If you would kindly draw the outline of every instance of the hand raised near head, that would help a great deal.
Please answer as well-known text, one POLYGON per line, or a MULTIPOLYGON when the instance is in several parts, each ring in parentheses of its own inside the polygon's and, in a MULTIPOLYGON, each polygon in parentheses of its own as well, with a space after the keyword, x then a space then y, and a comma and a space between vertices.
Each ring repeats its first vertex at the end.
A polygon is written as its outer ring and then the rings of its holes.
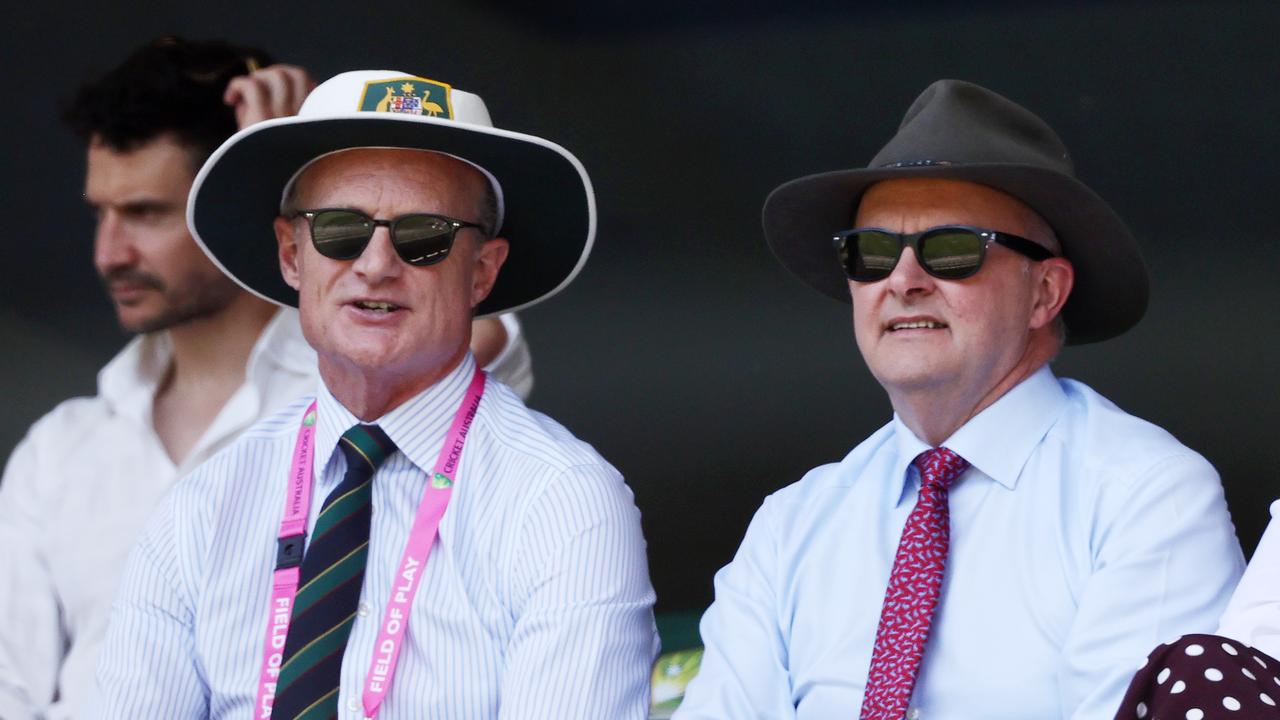
POLYGON ((228 84, 222 100, 234 108, 238 125, 242 129, 257 122, 273 118, 289 116, 296 114, 306 96, 317 85, 305 69, 297 66, 282 64, 275 64, 232 79, 228 84))

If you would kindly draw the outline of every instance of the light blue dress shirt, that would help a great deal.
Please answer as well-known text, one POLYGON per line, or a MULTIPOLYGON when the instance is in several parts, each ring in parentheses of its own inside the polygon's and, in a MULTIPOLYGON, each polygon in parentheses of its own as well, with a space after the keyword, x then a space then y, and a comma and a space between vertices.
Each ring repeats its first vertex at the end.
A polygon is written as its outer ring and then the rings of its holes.
MULTIPOLYGON (((1186 633, 1212 631, 1245 564, 1216 473, 1205 459, 1159 428, 1125 413, 1082 383, 1056 379, 1045 366, 967 423, 943 443, 973 464, 950 490, 951 542, 946 576, 908 716, 925 720, 1015 720, 1062 718, 1112 720, 1133 672, 1153 646, 1186 633)), ((901 532, 918 496, 919 478, 910 461, 929 447, 896 418, 835 464, 821 466, 767 499, 754 518, 735 558, 715 578, 716 599, 701 623, 707 653, 676 717, 681 720, 753 718, 850 719, 859 713, 883 599, 901 532)))
MULTIPOLYGON (((392 688, 382 708, 380 719, 575 718, 644 718, 647 714, 649 669, 657 650, 644 542, 632 496, 618 472, 589 447, 547 417, 527 409, 510 388, 490 378, 465 446, 452 499, 422 578, 392 688)), ((98 699, 90 704, 98 718, 251 718, 261 663, 276 542, 295 437, 309 397, 249 429, 239 440, 177 484, 144 531, 132 555, 116 601, 98 672, 98 699)), ((475 366, 470 355, 451 375, 376 421, 400 449, 374 475, 370 552, 360 605, 342 663, 340 718, 363 718, 360 699, 379 624, 423 489, 475 366)), ((358 421, 322 386, 319 395, 311 527, 324 499, 345 473, 345 459, 335 448, 340 434, 358 421)))

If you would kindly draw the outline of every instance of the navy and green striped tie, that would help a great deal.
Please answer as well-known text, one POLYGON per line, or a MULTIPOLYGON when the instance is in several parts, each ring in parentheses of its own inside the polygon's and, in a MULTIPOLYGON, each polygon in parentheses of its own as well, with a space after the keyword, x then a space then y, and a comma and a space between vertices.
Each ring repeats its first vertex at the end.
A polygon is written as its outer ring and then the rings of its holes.
POLYGON ((299 585, 285 646, 272 714, 273 720, 307 720, 336 717, 342 658, 357 609, 367 561, 371 518, 371 479, 378 466, 397 448, 377 425, 356 425, 343 434, 338 444, 346 459, 348 469, 341 483, 325 498, 301 566, 299 585))

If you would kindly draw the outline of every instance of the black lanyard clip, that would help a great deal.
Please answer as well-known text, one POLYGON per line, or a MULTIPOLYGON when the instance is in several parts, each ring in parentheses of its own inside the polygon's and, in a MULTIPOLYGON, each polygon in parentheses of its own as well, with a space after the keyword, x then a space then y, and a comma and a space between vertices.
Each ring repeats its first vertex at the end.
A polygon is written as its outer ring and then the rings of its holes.
POLYGON ((302 563, 304 553, 305 533, 279 538, 277 542, 277 549, 276 570, 280 570, 295 567, 299 567, 302 563))

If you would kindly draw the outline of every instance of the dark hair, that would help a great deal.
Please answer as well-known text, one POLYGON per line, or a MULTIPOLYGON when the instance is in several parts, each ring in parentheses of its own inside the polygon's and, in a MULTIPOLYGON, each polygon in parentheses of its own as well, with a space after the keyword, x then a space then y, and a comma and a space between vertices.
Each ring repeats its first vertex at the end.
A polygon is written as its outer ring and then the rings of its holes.
POLYGON ((224 103, 222 98, 230 79, 273 63, 264 51, 220 41, 191 42, 172 36, 160 38, 136 50, 119 66, 80 87, 63 112, 64 119, 78 135, 87 140, 96 137, 116 151, 129 151, 165 133, 173 133, 182 144, 190 148, 193 161, 197 166, 238 129, 233 109, 224 103))

